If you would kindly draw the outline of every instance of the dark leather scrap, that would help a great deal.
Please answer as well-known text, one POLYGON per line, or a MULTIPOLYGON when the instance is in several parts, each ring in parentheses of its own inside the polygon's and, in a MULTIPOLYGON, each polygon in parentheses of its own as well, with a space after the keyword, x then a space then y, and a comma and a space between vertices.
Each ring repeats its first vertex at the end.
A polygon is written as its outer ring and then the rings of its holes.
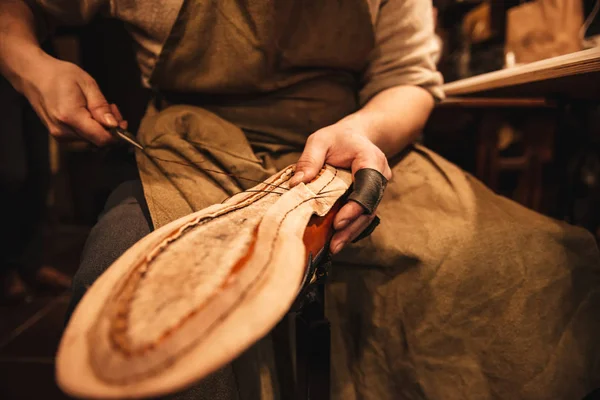
POLYGON ((375 217, 371 222, 351 243, 355 243, 369 236, 377 227, 380 223, 380 218, 376 216, 375 217))
POLYGON ((360 204, 365 210, 367 214, 372 214, 377 207, 381 200, 388 180, 377 170, 369 168, 365 168, 357 171, 354 176, 353 192, 349 196, 349 200, 352 200, 360 204))

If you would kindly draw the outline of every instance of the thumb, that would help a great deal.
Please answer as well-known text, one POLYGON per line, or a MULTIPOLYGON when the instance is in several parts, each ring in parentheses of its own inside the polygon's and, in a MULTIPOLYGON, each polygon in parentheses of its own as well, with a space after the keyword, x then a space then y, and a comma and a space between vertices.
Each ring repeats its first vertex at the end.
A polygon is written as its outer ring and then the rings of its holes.
POLYGON ((290 187, 293 187, 302 182, 306 183, 312 181, 323 167, 327 153, 328 146, 320 140, 311 135, 307 141, 303 152, 296 164, 296 167, 294 175, 289 182, 290 187))
POLYGON ((88 80, 82 86, 82 90, 87 102, 87 107, 93 118, 95 120, 101 124, 108 127, 118 127, 118 122, 109 104, 101 92, 99 87, 93 79, 88 80))

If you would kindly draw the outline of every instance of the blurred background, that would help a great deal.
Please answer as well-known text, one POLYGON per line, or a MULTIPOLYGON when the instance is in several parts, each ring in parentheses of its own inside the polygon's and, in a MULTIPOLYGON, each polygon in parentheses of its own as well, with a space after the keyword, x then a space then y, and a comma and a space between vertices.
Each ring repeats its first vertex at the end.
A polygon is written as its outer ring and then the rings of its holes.
MULTIPOLYGON (((447 83, 448 100, 437 105, 422 137, 425 144, 489 185, 493 190, 543 214, 582 226, 600 238, 600 89, 598 48, 600 37, 599 1, 593 0, 540 0, 532 1, 436 0, 432 14, 441 51, 437 64, 447 83)), ((0 320, 0 399, 66 399, 55 386, 53 359, 64 322, 69 293, 62 278, 74 275, 87 233, 94 224, 112 188, 136 175, 133 154, 126 149, 97 149, 83 142, 55 143, 24 99, 0 76, 0 198, 2 202, 2 261, 0 320)), ((118 104, 132 132, 136 131, 150 95, 141 85, 130 38, 124 26, 118 21, 99 18, 86 27, 59 30, 45 45, 47 51, 90 72, 109 101, 118 104)))

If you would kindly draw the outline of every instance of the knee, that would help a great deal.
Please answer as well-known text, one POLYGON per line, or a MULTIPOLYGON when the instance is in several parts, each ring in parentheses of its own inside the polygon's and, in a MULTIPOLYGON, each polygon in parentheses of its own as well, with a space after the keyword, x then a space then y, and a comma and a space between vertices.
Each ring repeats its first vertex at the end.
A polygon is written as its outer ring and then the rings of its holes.
POLYGON ((142 212, 139 204, 135 202, 125 202, 114 207, 106 212, 90 232, 83 250, 79 269, 75 275, 73 282, 74 301, 77 301, 102 273, 113 263, 130 247, 151 231, 150 227, 142 212))

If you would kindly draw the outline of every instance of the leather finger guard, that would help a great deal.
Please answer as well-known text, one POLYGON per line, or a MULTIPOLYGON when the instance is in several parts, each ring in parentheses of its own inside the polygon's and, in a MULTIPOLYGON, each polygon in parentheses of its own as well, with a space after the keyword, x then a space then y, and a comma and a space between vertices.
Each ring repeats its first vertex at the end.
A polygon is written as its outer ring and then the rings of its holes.
POLYGON ((377 227, 380 223, 380 221, 379 217, 375 216, 373 220, 371 222, 351 243, 355 243, 369 236, 377 227))
POLYGON ((387 179, 377 170, 369 168, 365 168, 357 171, 354 176, 354 190, 349 196, 349 200, 353 200, 362 206, 365 210, 367 214, 372 214, 379 204, 383 196, 384 191, 387 184, 387 179))

